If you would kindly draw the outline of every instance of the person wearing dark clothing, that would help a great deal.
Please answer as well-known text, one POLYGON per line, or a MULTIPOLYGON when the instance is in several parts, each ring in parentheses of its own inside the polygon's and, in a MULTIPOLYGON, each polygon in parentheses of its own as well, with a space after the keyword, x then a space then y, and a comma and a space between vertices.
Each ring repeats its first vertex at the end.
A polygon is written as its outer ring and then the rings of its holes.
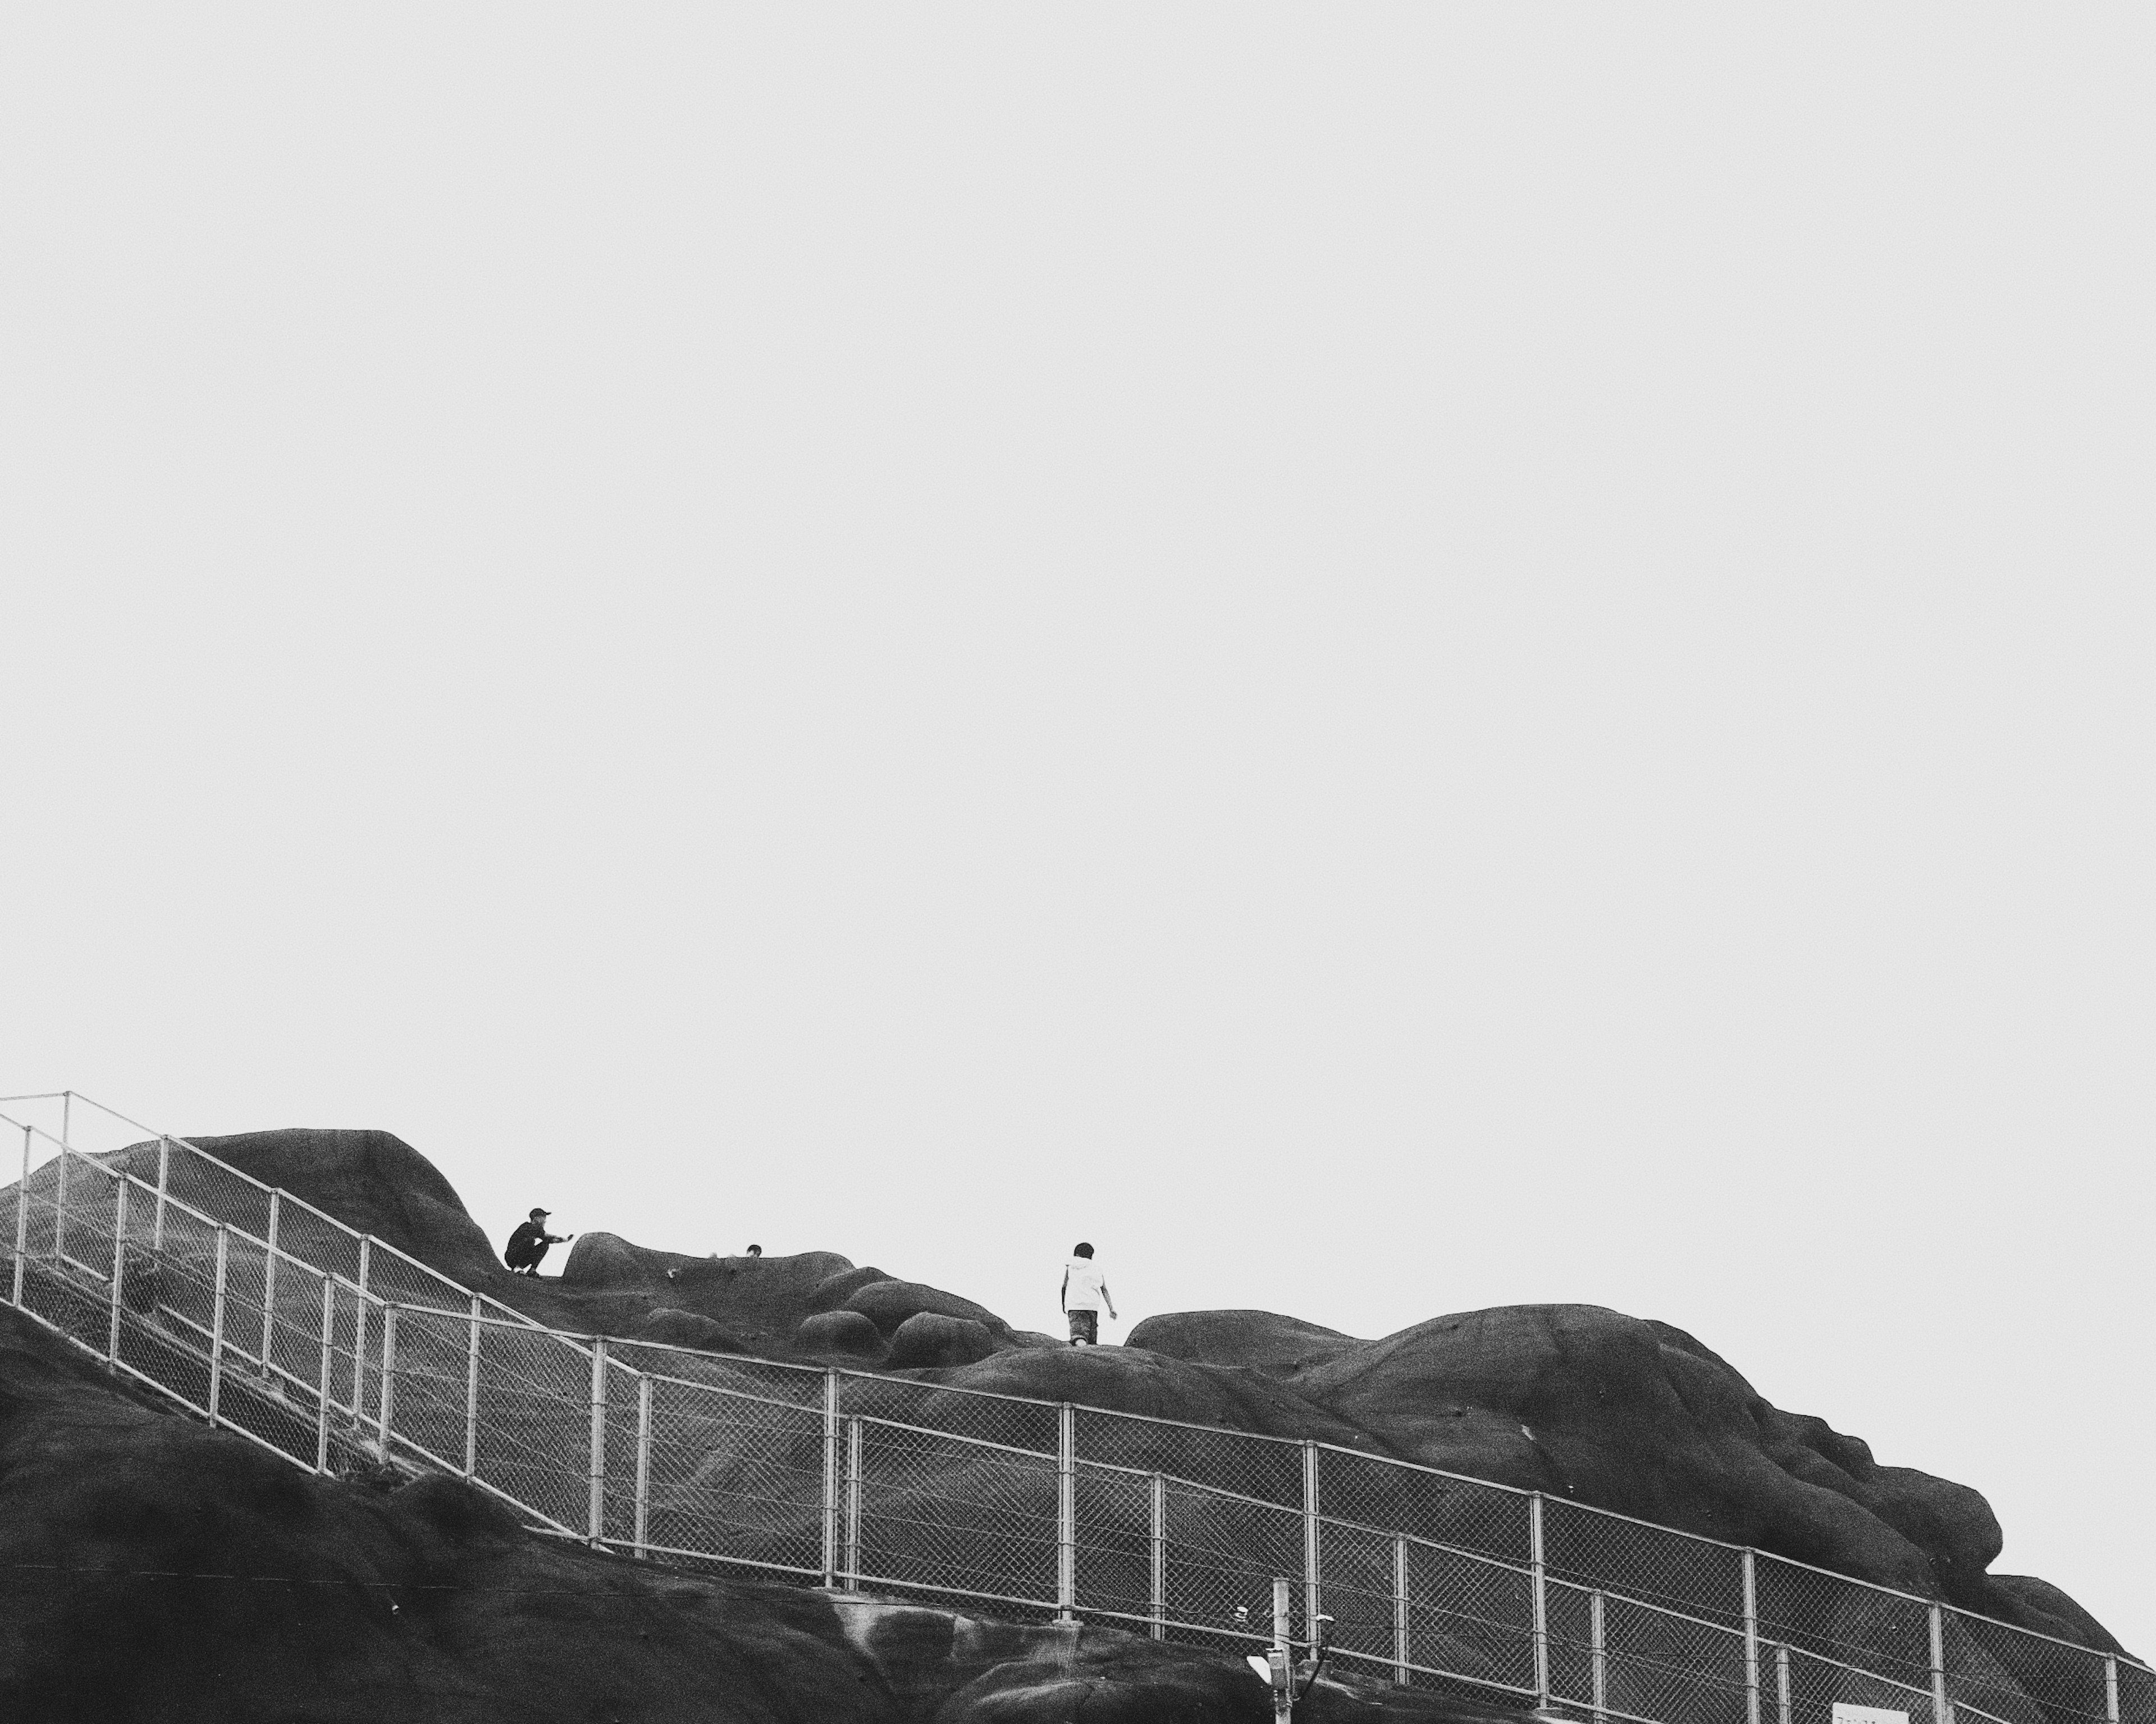
POLYGON ((547 1233, 543 1224, 552 1212, 536 1207, 530 1213, 530 1218, 514 1230, 508 1241, 503 1255, 506 1265, 513 1272, 535 1276, 552 1243, 563 1243, 575 1235, 557 1236, 547 1233))

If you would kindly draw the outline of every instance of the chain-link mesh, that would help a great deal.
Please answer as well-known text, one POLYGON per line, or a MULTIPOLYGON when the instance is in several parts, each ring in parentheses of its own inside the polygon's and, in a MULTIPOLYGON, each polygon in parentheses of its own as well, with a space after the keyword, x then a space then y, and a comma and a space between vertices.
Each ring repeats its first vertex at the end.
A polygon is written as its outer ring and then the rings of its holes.
POLYGON ((837 1378, 841 1412, 947 1432, 952 1435, 1053 1456, 1058 1452, 1059 1408, 1055 1403, 965 1392, 935 1384, 861 1373, 843 1373, 837 1378))
POLYGON ((1319 1501, 1326 1516, 1512 1561, 1523 1560, 1530 1549, 1530 1495, 1322 1444, 1317 1446, 1319 1501))
MULTIPOLYGON (((1303 1521, 1299 1511, 1178 1480, 1164 1480, 1162 1495, 1167 1552, 1165 1590, 1168 1619, 1182 1629, 1178 1639, 1207 1638, 1217 1644, 1243 1644, 1270 1638, 1271 1581, 1278 1575, 1296 1579, 1293 1594, 1298 1613, 1302 1603, 1303 1521)), ((1296 1638, 1307 1638, 1299 1616, 1290 1630, 1296 1638)))
POLYGON ((1409 1665, 1440 1675, 1466 1679, 1487 1696, 1491 1690, 1531 1695, 1537 1691, 1532 1574, 1518 1565, 1412 1540, 1407 1542, 1404 1553, 1405 1634, 1409 1665))
POLYGON ((2123 1660, 2109 1660, 2115 1666, 2118 1696, 2118 1716, 2122 1724, 2156 1724, 2156 1673, 2123 1660))
MULTIPOLYGON (((2103 1655, 1958 1610, 1943 1612, 1943 1644, 1948 1697, 1958 1710, 1977 1710, 2013 1724, 2102 1724, 2109 1717, 2109 1686, 2103 1655)), ((2127 1692, 2122 1686, 2119 1697, 2123 1717, 2127 1692)))
POLYGON ((483 1400, 475 1437, 475 1476, 556 1525, 581 1535, 589 1532, 592 1364, 590 1354, 548 1331, 486 1321, 480 1326, 480 1360, 483 1400))
POLYGON ((1763 1639, 1876 1672, 1901 1684, 1928 1692, 1930 1680, 1930 1609, 1924 1601, 1878 1588, 1869 1587, 1762 1553, 1754 1557, 1759 1635, 1763 1639))
POLYGON ((1820 1655, 1769 1642, 1762 1642, 1760 1652, 1761 1724, 1812 1724, 1831 1717, 1834 1704, 1841 1703, 1906 1713, 1912 1724, 1937 1724, 1929 1687, 1898 1682, 1820 1655))
POLYGON ((1663 1724, 1747 1724, 1750 1683, 1744 1634, 1697 1618, 1617 1596, 1553 1582, 1548 1588, 1548 1656, 1552 1696, 1571 1710, 1599 1711, 1633 1719, 1663 1721, 1663 1724))
POLYGON ((1614 1592, 1726 1626, 1741 1628, 1743 1619, 1743 1550, 1547 1496, 1543 1499, 1544 1559, 1551 1577, 1614 1592))
MULTIPOLYGON (((1075 1453, 1089 1460, 1202 1483, 1226 1484, 1238 1495, 1300 1511, 1303 1504, 1303 1444, 1247 1433, 1168 1422, 1090 1408, 1074 1408, 1075 1453)), ((1054 1408, 1050 1408, 1045 1430, 1047 1448, 1054 1448, 1054 1408)))
POLYGON ((1059 1478, 1055 1460, 980 1441, 854 1416, 848 1420, 843 1568, 869 1589, 919 1588, 1009 1600, 1054 1610, 1059 1598, 1059 1478))
POLYGON ((609 1516, 613 1537, 636 1543, 638 1456, 644 1455, 644 1547, 669 1552, 694 1552, 820 1579, 823 1573, 826 1518, 824 1420, 820 1408, 792 1405, 667 1378, 651 1378, 648 1429, 638 1411, 634 1381, 622 1402, 629 1417, 616 1426, 624 1439, 619 1460, 608 1446, 609 1516))

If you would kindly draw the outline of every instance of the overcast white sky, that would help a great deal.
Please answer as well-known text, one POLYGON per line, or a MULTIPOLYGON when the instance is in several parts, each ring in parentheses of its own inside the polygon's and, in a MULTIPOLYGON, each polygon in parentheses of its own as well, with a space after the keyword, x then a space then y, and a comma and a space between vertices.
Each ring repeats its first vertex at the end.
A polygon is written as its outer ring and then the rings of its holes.
POLYGON ((390 1128, 433 1156, 497 1237, 527 1208, 680 1250, 834 1249, 1049 1327, 1068 1244, 1097 1242, 1125 1312, 1260 1305, 1366 1335, 1496 1302, 1589 1301, 1689 1328, 1776 1399, 1989 1494, 2008 1531, 2004 1569, 2043 1573, 2156 1654, 2148 1289, 2156 423, 2156 24, 2145 8, 1067 7, 465 8, 10 8, 0 58, 0 1090, 74 1086, 182 1133, 320 1124, 390 1128))

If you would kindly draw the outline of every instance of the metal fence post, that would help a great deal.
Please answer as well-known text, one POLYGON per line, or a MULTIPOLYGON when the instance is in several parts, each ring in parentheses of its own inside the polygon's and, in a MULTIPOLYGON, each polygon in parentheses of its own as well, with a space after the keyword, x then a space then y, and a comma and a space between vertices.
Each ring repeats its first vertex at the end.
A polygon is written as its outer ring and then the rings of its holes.
POLYGON ((1589 1614, 1591 1711, 1596 1724, 1603 1724, 1607 1714, 1607 1650, 1604 1593, 1599 1590, 1591 1593, 1589 1614))
POLYGON ((1393 1542, 1393 1610, 1394 1680, 1401 1686, 1410 1681, 1412 1657, 1411 1623, 1408 1597, 1409 1547, 1406 1537, 1396 1535, 1393 1542))
POLYGON ((593 1341, 590 1414, 588 1540, 594 1548, 603 1547, 606 1527, 605 1477, 608 1395, 608 1351, 606 1337, 596 1336, 593 1341))
POLYGON ((260 1358, 266 1374, 272 1365, 277 1257, 279 1254, 280 1193, 273 1189, 270 1200, 264 1270, 263 1318, 260 1358))
POLYGON ((162 1252, 164 1242, 166 1208, 169 1179, 170 1137, 161 1135, 158 1141, 157 1189, 152 1242, 153 1251, 162 1252))
POLYGON ((116 1192, 113 1253, 107 1357, 116 1366, 119 1362, 123 1304, 122 1291, 124 1278, 127 1205, 127 1181, 124 1175, 118 1178, 116 1192))
POLYGON ((1319 1448, 1316 1441, 1305 1441, 1302 1445, 1302 1514, 1305 1634, 1314 1641, 1322 1607, 1320 1579, 1322 1556, 1320 1510, 1319 1448))
POLYGON ((481 1308, 480 1295, 472 1295, 466 1365, 466 1397, 465 1444, 465 1473, 467 1479, 476 1476, 478 1408, 481 1332, 481 1308))
POLYGON ((638 1422, 636 1444, 634 1533, 635 1554, 639 1559, 647 1556, 649 1465, 652 1434, 653 1381, 649 1373, 638 1373, 638 1422))
POLYGON ((1291 1582, 1284 1577, 1276 1577, 1272 1581, 1271 1615, 1271 1663, 1276 1672, 1287 1672, 1286 1686, 1279 1686, 1280 1679, 1276 1674, 1271 1694, 1275 1724, 1291 1724, 1294 1708, 1292 1675, 1294 1665, 1292 1644, 1290 1634, 1292 1588, 1291 1582))
POLYGON ((364 1372, 366 1355, 367 1316, 371 1237, 362 1234, 361 1241, 354 1336, 354 1358, 352 1390, 350 1404, 355 1419, 359 1417, 363 1405, 364 1372))
POLYGON ((23 1305, 24 1281, 24 1261, 28 1237, 27 1220, 30 1200, 29 1183, 33 1141, 33 1127, 24 1125, 21 1178, 18 1188, 15 1223, 14 1254, 13 1270, 12 1303, 19 1308, 23 1305))
POLYGON ((2107 1724, 2119 1724, 2118 1672, 2117 1658, 2107 1655, 2105 1659, 2106 1680, 2106 1711, 2107 1724))
POLYGON ((1761 1724, 1761 1706, 1756 1552, 1748 1547, 1742 1552, 1742 1567, 1747 1724, 1761 1724))
POLYGON ((381 1380, 379 1401, 378 1444, 383 1461, 389 1460, 393 1414, 394 1389, 399 1306, 393 1304, 385 1306, 381 1348, 381 1380))
POLYGON ((1934 1602, 1929 1608, 1929 1643, 1932 1695, 1933 1711, 1933 1724, 1951 1724, 1951 1714, 1947 1697, 1943 1653, 1943 1625, 1942 1607, 1934 1602))
POLYGON ((1548 1707, 1551 1700, 1544 1519, 1545 1506, 1543 1493, 1534 1492, 1530 1495, 1530 1552, 1532 1588, 1532 1644, 1534 1686, 1538 1706, 1548 1707))
POLYGON ((838 1434, 839 1380, 835 1370, 827 1369, 824 1373, 823 1405, 823 1523, 821 1545, 823 1584, 827 1588, 834 1585, 839 1562, 839 1514, 838 1434))
POLYGON ((1792 1693, 1790 1677, 1789 1650, 1786 1645, 1777 1645, 1776 1651, 1779 1724, 1793 1724, 1792 1693))
POLYGON ((71 1144, 71 1116, 72 1090, 62 1091, 63 1101, 61 1142, 64 1152, 71 1144))
POLYGON ((64 1143, 58 1159, 54 1229, 54 1259, 56 1270, 64 1264, 65 1257, 64 1235, 67 1213, 69 1153, 64 1143))
POLYGON ((216 1227, 213 1309, 207 1413, 213 1428, 219 1419, 224 1322, 226 1315, 229 1234, 228 1228, 221 1222, 216 1227))
POLYGON ((847 1419, 847 1485, 844 1533, 844 1587, 848 1591, 859 1590, 861 1565, 860 1547, 862 1497, 862 1420, 858 1414, 847 1419))
POLYGON ((1058 1507, 1056 1603, 1058 1622, 1068 1623, 1074 1619, 1075 1582, 1075 1417, 1073 1405, 1066 1401, 1059 1406, 1057 1470, 1058 1507))
POLYGON ((316 1471, 319 1474, 327 1472, 330 1409, 332 1403, 332 1383, 334 1358, 335 1283, 333 1277, 325 1273, 322 1282, 320 1378, 319 1376, 316 1471))
POLYGON ((1155 1471, 1150 1480, 1151 1636, 1158 1640, 1165 1638, 1167 1563, 1166 1487, 1164 1475, 1155 1471))

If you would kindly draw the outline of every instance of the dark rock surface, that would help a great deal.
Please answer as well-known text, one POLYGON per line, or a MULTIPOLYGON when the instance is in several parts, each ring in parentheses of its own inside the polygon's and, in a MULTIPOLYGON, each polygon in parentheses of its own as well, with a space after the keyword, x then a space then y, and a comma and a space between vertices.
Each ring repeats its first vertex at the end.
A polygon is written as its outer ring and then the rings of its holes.
MULTIPOLYGON (((725 1335, 741 1350, 783 1360, 875 1365, 914 1379, 1359 1449, 1617 1511, 1966 1606, 2025 1626, 2112 1650, 2117 1643, 2066 1594, 2039 1580, 1989 1575, 2000 1530, 1979 1492, 1911 1469, 1878 1465, 1862 1441, 1768 1403, 1722 1358, 1682 1331, 1594 1306, 1516 1306, 1438 1316, 1378 1339, 1360 1340, 1280 1315, 1243 1310, 1150 1316, 1131 1331, 1129 1347, 1075 1350, 1010 1326, 975 1302, 824 1253, 759 1259, 685 1258, 594 1233, 576 1241, 560 1280, 508 1275, 443 1177, 411 1147, 379 1131, 280 1131, 199 1141, 211 1152, 308 1199, 556 1327, 634 1337, 657 1323, 662 1336, 725 1335), (990 1349, 957 1343, 924 1316, 978 1326, 990 1349)), ((1209 1477, 1206 1433, 1133 1432, 1131 1465, 1209 1477)), ((154 1145, 129 1152, 138 1172, 154 1174, 154 1145)))
MULTIPOLYGON (((18 1312, 0 1307, 0 1717, 53 1724, 157 1719, 162 1724, 1034 1724, 1182 1720, 1260 1724, 1270 1716, 1264 1686, 1231 1656, 1091 1628, 1029 1627, 848 1595, 689 1573, 539 1538, 491 1498, 447 1476, 314 1479, 228 1432, 213 1432, 106 1378, 98 1367, 18 1312)), ((1418 1695, 1325 1683, 1297 1712, 1313 1724, 1359 1724, 1383 1718, 1472 1721, 1507 1716, 1418 1695)))
POLYGON ((986 1326, 976 1321, 921 1311, 901 1321, 893 1336, 887 1365, 891 1369, 945 1367, 969 1365, 987 1358, 993 1350, 993 1339, 986 1326))

